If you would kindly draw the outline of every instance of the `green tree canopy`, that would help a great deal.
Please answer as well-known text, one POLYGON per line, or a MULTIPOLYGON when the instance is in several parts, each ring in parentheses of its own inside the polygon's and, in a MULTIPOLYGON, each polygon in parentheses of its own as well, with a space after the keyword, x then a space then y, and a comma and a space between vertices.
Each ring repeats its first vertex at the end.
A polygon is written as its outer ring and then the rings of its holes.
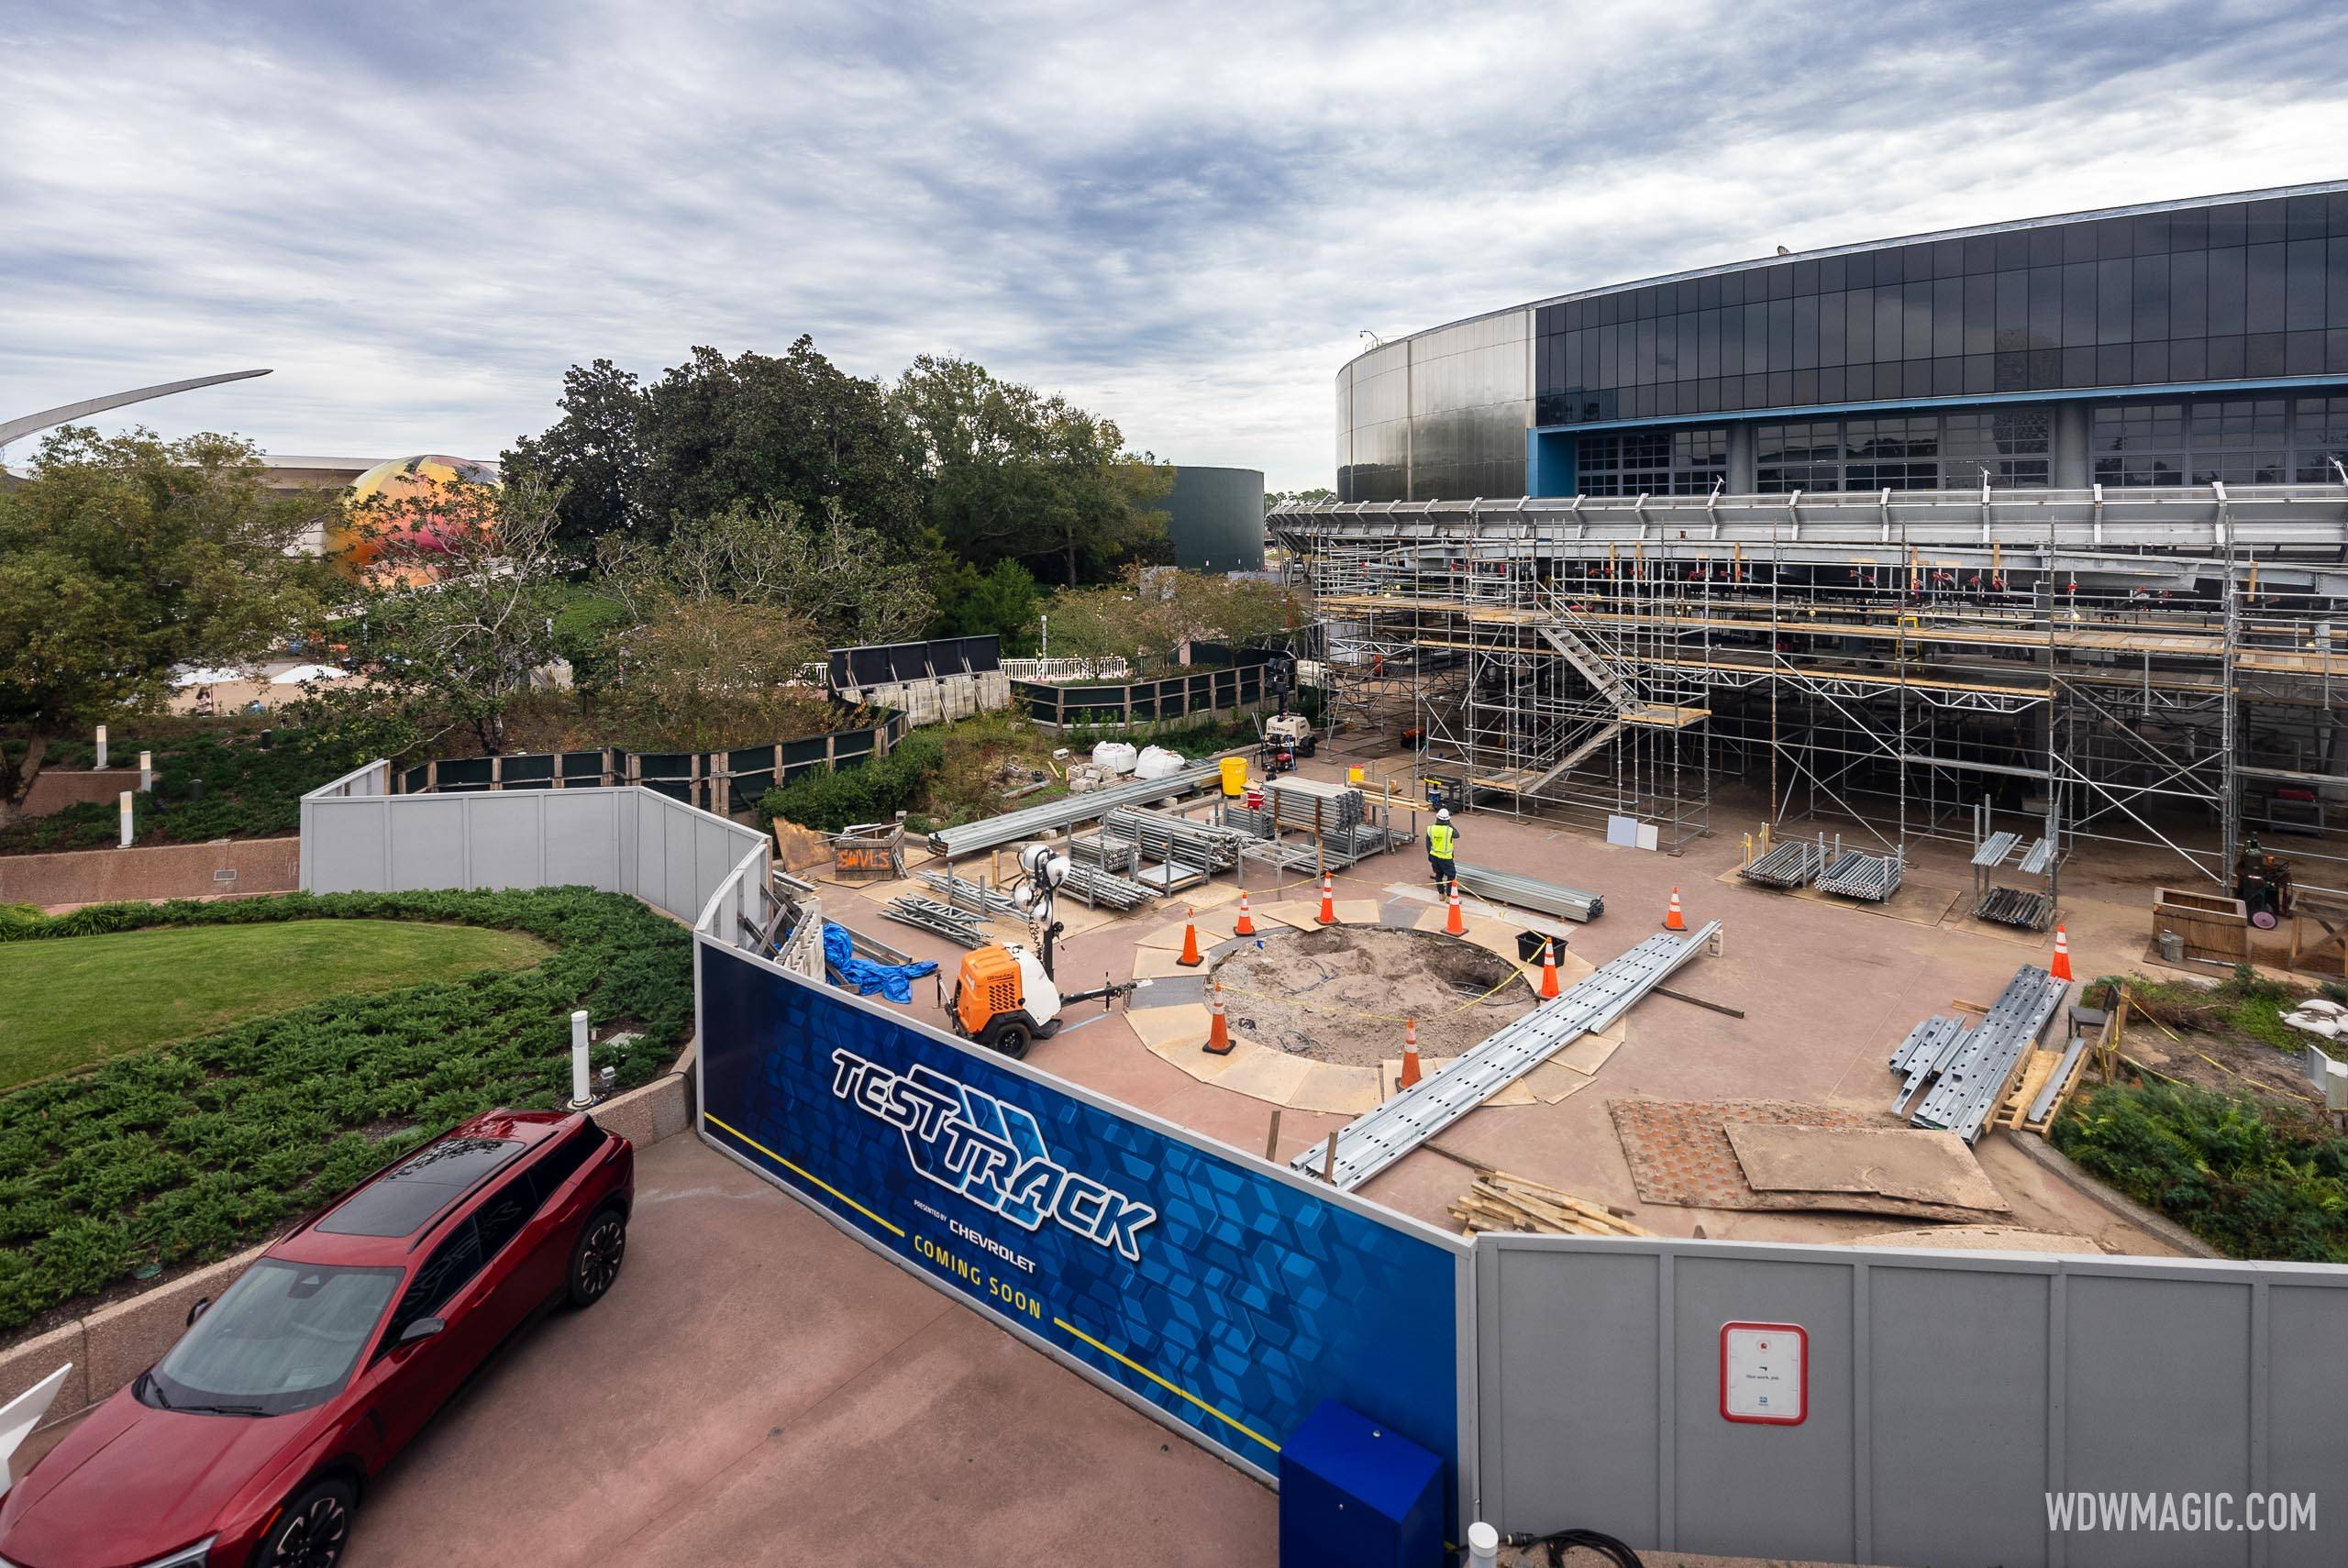
POLYGON ((897 398, 913 427, 927 486, 926 514, 932 531, 945 547, 982 569, 1006 558, 1020 560, 1039 575, 1070 585, 1113 573, 1132 549, 1164 533, 1164 518, 1148 506, 1172 488, 1172 468, 1127 450, 1117 425, 1030 387, 996 379, 969 359, 923 356, 896 384, 897 398))
POLYGON ((910 548, 921 525, 919 470, 912 458, 905 425, 882 383, 840 371, 803 334, 780 358, 748 351, 729 359, 715 348, 702 346, 648 386, 602 359, 566 373, 559 422, 537 437, 523 437, 503 458, 509 474, 524 474, 561 493, 559 537, 574 547, 614 535, 662 539, 680 518, 711 515, 734 505, 788 502, 814 515, 833 505, 898 549, 910 548))
POLYGON ((157 706, 170 694, 172 669, 183 663, 230 663, 253 657, 307 624, 320 611, 321 568, 291 552, 331 503, 316 496, 271 492, 262 486, 263 462, 249 442, 206 434, 168 442, 143 429, 112 437, 69 425, 47 438, 24 484, 0 490, 0 728, 14 739, 0 745, 0 826, 17 820, 52 743, 121 709, 157 706))

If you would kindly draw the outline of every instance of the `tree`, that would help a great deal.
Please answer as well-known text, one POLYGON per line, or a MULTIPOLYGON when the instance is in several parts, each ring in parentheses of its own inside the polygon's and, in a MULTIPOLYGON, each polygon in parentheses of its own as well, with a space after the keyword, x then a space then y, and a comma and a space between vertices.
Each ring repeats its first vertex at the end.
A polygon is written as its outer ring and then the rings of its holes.
POLYGON ((0 491, 0 724, 16 741, 0 746, 0 827, 16 821, 54 742, 122 709, 157 706, 170 694, 172 669, 183 662, 230 663, 255 657, 312 621, 320 603, 320 567, 297 552, 300 540, 322 521, 326 502, 314 495, 280 495, 262 487, 263 462, 249 442, 206 434, 168 443, 144 428, 113 437, 69 425, 48 437, 23 484, 0 491))
POLYGON ((555 621, 566 607, 565 563, 556 544, 559 498, 526 475, 496 488, 453 481, 362 508, 353 529, 382 542, 381 585, 369 592, 359 644, 373 680, 452 723, 470 727, 487 755, 503 755, 509 711, 532 686, 537 671, 560 656, 555 621))
POLYGON ((982 568, 1010 558, 1071 586, 1113 571, 1128 548, 1164 531, 1164 517, 1149 506, 1172 487, 1171 468, 1126 450, 1117 425, 1024 385, 997 380, 968 359, 923 356, 899 379, 894 394, 911 424, 927 485, 926 514, 932 533, 955 553, 982 568))
POLYGON ((666 599, 650 617, 616 638, 619 678, 598 692, 599 704, 622 723, 632 745, 699 752, 817 728, 819 717, 803 711, 825 706, 816 689, 796 685, 801 667, 824 656, 825 641, 810 624, 785 607, 714 597, 666 599))
POLYGON ((581 545, 614 535, 663 539, 680 518, 707 516, 735 505, 790 502, 812 515, 834 506, 899 550, 911 548, 921 524, 919 475, 903 418, 880 382, 842 372, 803 334, 781 358, 747 351, 729 360, 714 348, 701 347, 648 387, 604 359, 566 373, 561 420, 537 437, 522 437, 503 459, 511 470, 563 492, 561 539, 581 545))
POLYGON ((1061 591, 1049 606, 1051 650, 1055 657, 1125 659, 1136 672, 1177 660, 1186 644, 1213 640, 1237 646, 1269 644, 1299 623, 1299 609, 1292 596, 1280 585, 1165 569, 1134 569, 1119 585, 1061 591))
POLYGON ((564 375, 563 417, 539 437, 522 436, 502 459, 503 471, 516 482, 535 485, 559 494, 557 538, 567 546, 592 549, 594 538, 635 529, 645 524, 647 398, 633 373, 620 370, 608 359, 598 359, 589 367, 572 366, 564 375))
POLYGON ((789 501, 753 505, 737 502, 712 515, 684 520, 658 546, 641 539, 607 539, 598 556, 604 580, 640 625, 670 602, 721 599, 788 610, 836 646, 908 640, 922 635, 936 609, 919 567, 893 556, 879 536, 852 523, 842 507, 827 502, 813 519, 789 501))
POLYGON ((933 591, 939 610, 927 633, 932 638, 998 635, 1007 655, 1030 656, 1036 651, 1042 598, 1033 576, 1017 560, 1004 559, 984 573, 969 563, 941 553, 933 572, 933 591))
POLYGON ((1268 491, 1265 495, 1265 505, 1267 514, 1279 506, 1286 503, 1314 504, 1336 502, 1337 497, 1335 491, 1325 487, 1315 487, 1285 491, 1268 491))

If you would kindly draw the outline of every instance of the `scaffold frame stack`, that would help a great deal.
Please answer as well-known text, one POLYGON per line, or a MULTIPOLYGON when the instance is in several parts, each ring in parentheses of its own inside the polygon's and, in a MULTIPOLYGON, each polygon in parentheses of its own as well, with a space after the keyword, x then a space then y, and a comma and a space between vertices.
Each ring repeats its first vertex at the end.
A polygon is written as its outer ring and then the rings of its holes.
POLYGON ((1715 781, 1737 779, 1765 791, 1771 823, 1806 817, 1851 825, 1852 849, 1899 855, 1912 839, 1973 842, 1977 811, 2047 846, 2054 865, 2085 843, 2162 847, 2222 882, 2247 827, 2305 833, 2292 853, 2336 866, 2324 880, 2348 886, 2348 840, 2324 832, 2322 801, 2348 802, 2348 730, 2336 714, 2348 668, 2348 484, 2211 485, 2142 489, 1939 491, 1283 505, 1268 522, 1314 612, 1333 723, 1379 727, 1415 745, 1422 772, 1459 782, 1477 804, 1600 827, 1613 814, 1650 823, 1667 851, 1710 829, 1715 781))

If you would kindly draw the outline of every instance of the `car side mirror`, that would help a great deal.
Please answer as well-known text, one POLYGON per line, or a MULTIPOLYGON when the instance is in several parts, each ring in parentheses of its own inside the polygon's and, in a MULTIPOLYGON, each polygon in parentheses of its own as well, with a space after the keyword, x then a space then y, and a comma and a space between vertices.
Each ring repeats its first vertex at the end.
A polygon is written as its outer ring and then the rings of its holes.
POLYGON ((402 1346, 412 1344, 432 1337, 441 1331, 445 1326, 444 1319, 437 1317, 426 1317, 414 1320, 404 1330, 397 1342, 402 1346))
POLYGON ((187 1313, 185 1321, 188 1326, 193 1326, 211 1304, 211 1297, 206 1297, 199 1298, 192 1304, 187 1313))

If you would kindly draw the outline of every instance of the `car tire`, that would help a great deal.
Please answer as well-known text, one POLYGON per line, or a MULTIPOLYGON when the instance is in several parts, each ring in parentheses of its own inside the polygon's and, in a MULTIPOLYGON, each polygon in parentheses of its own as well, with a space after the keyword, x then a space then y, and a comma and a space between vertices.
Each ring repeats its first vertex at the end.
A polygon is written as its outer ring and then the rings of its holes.
POLYGON ((574 1246, 568 1276, 568 1299, 574 1308, 587 1308, 603 1298, 617 1277, 625 1256, 627 1218, 622 1209, 614 1205, 599 1210, 585 1223, 574 1246))
POLYGON ((356 1506, 356 1490, 345 1480, 330 1478, 316 1482, 290 1499, 272 1521, 252 1560, 254 1568, 336 1568, 348 1548, 351 1518, 356 1506))

